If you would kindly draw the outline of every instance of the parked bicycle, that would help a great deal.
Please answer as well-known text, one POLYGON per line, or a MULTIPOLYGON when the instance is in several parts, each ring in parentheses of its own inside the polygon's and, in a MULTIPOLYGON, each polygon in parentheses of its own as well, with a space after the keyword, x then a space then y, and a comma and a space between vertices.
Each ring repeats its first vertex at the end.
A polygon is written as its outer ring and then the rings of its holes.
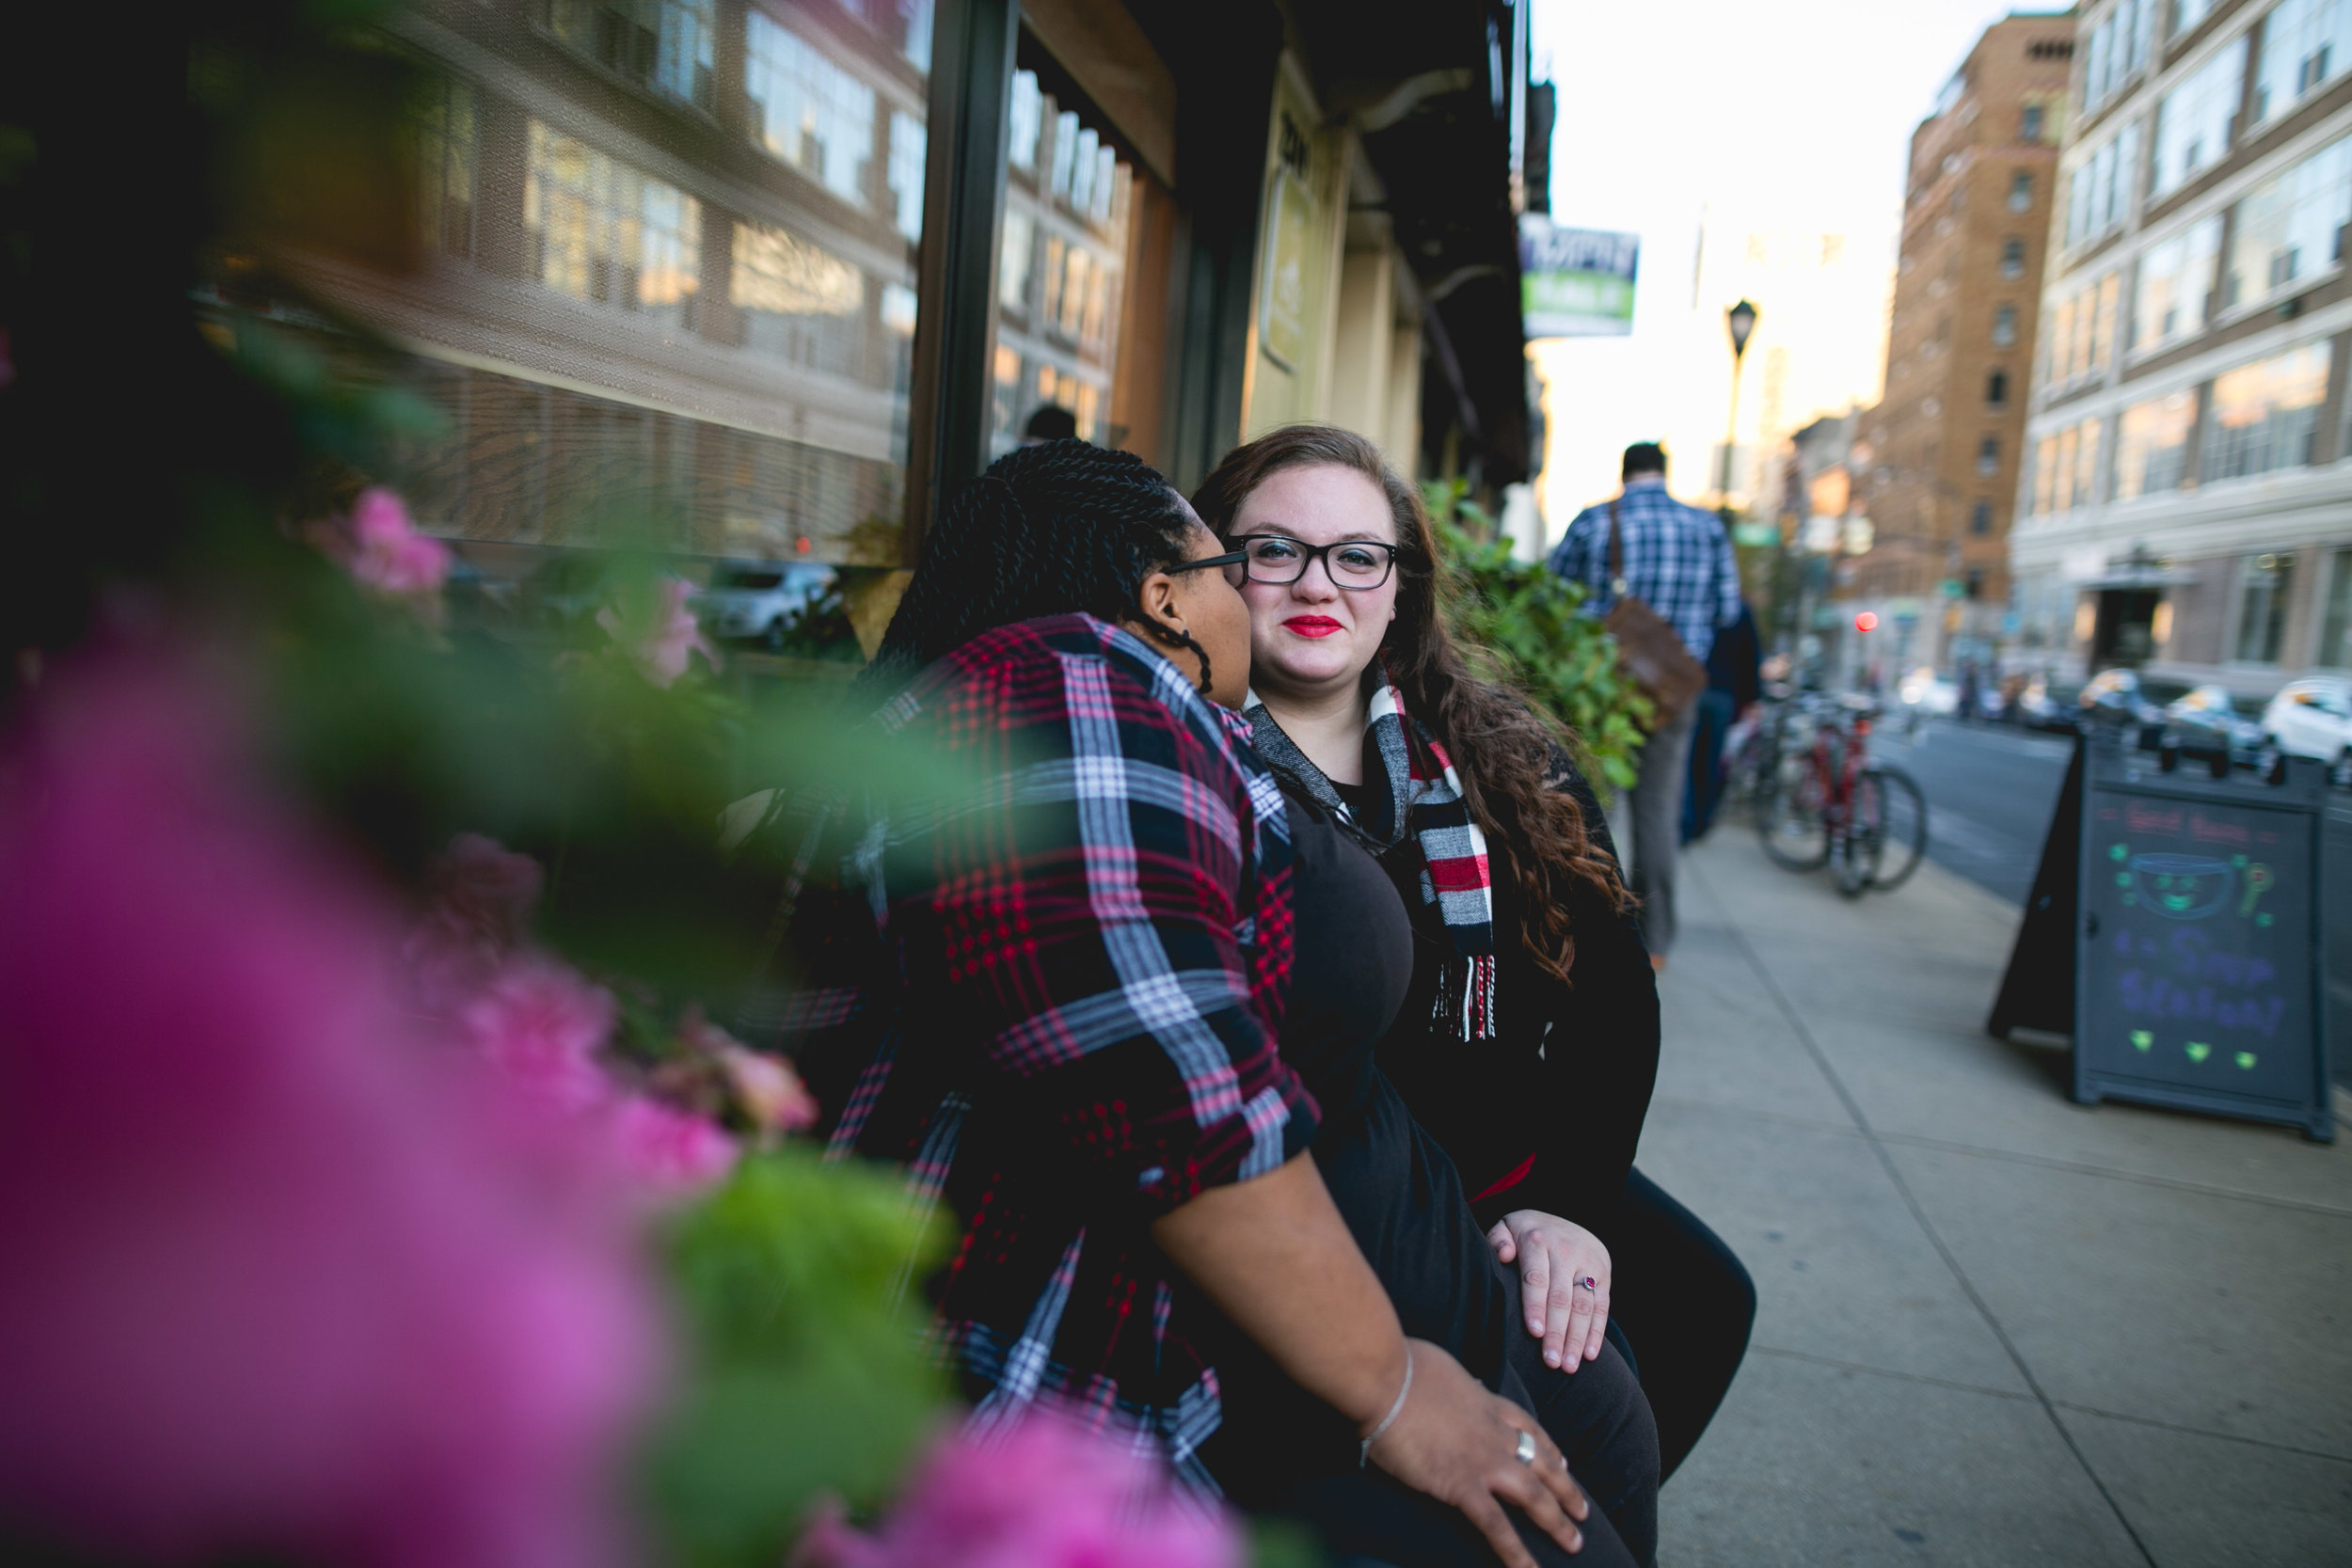
POLYGON ((1893 889, 1911 877, 1924 854, 1928 826, 1926 798, 1917 784, 1902 769, 1870 760, 1867 744, 1878 705, 1867 697, 1808 697, 1797 698, 1781 718, 1770 773, 1757 778, 1756 821, 1767 855, 1788 870, 1806 871, 1829 863, 1841 892, 1853 897, 1869 888, 1893 889))

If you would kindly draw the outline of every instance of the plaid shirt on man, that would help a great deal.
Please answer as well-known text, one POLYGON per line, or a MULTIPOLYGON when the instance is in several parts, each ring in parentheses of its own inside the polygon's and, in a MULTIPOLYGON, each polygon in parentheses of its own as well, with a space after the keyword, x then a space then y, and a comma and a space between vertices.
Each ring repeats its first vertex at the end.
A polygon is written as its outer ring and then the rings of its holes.
MULTIPOLYGON (((1618 504, 1625 578, 1629 592, 1672 624, 1695 658, 1707 659, 1718 630, 1737 619, 1741 600, 1737 565, 1727 532, 1714 515, 1685 505, 1669 496, 1662 479, 1645 476, 1628 481, 1618 504)), ((1549 559, 1552 572, 1587 587, 1586 610, 1604 616, 1615 603, 1608 571, 1610 522, 1607 502, 1581 512, 1549 559)))
POLYGON ((876 794, 818 834, 819 874, 793 914, 802 982, 783 1032, 833 1118, 832 1148, 899 1163, 920 1205, 947 1200, 962 1232, 932 1287, 941 1354, 962 1374, 987 1424, 1046 1393, 1168 1458, 1193 1485, 1216 1490, 1196 1451, 1220 1420, 1217 1377, 1193 1338, 1205 1306, 1150 1243, 1149 1222, 1208 1189, 1271 1171, 1308 1145, 1319 1112, 1274 1047, 1291 966, 1290 847, 1278 783, 1247 747, 1247 724, 1204 701, 1168 660, 1124 630, 1079 614, 1018 624, 987 632, 925 671, 878 719, 909 759, 886 807, 876 794))

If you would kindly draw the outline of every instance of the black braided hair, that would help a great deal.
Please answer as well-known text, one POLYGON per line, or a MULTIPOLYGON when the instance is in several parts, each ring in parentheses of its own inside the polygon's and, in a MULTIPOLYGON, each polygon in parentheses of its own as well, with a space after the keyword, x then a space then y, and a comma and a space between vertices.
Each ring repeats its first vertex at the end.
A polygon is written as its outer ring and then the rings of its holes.
MULTIPOLYGON (((869 689, 897 689, 930 664, 986 630, 1024 620, 1082 611, 1117 625, 1138 621, 1138 592, 1147 576, 1184 560, 1192 526, 1178 493, 1158 472, 1133 454, 1065 438, 1014 451, 950 499, 928 536, 907 589, 862 682, 869 689)), ((1147 622, 1145 630, 1162 644, 1189 648, 1201 662, 1200 690, 1209 689, 1208 655, 1190 635, 1147 622)))

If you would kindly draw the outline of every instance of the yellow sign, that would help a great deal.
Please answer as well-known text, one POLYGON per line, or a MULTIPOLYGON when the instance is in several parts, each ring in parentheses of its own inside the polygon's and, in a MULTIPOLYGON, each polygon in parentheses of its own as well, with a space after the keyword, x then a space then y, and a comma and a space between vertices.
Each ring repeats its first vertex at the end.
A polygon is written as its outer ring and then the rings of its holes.
POLYGON ((1277 166, 1270 199, 1267 249, 1263 276, 1259 338, 1262 349, 1284 370, 1296 372, 1304 363, 1308 342, 1306 275, 1314 226, 1314 202, 1306 185, 1286 166, 1277 166))

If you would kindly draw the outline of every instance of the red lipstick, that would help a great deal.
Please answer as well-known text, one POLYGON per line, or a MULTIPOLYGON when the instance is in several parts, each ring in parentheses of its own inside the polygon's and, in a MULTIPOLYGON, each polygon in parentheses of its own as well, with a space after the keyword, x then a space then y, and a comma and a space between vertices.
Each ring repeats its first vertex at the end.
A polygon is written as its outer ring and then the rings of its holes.
POLYGON ((1285 629, 1302 637, 1318 640, 1334 634, 1344 629, 1341 622, 1327 616, 1310 614, 1292 617, 1281 623, 1285 629))

